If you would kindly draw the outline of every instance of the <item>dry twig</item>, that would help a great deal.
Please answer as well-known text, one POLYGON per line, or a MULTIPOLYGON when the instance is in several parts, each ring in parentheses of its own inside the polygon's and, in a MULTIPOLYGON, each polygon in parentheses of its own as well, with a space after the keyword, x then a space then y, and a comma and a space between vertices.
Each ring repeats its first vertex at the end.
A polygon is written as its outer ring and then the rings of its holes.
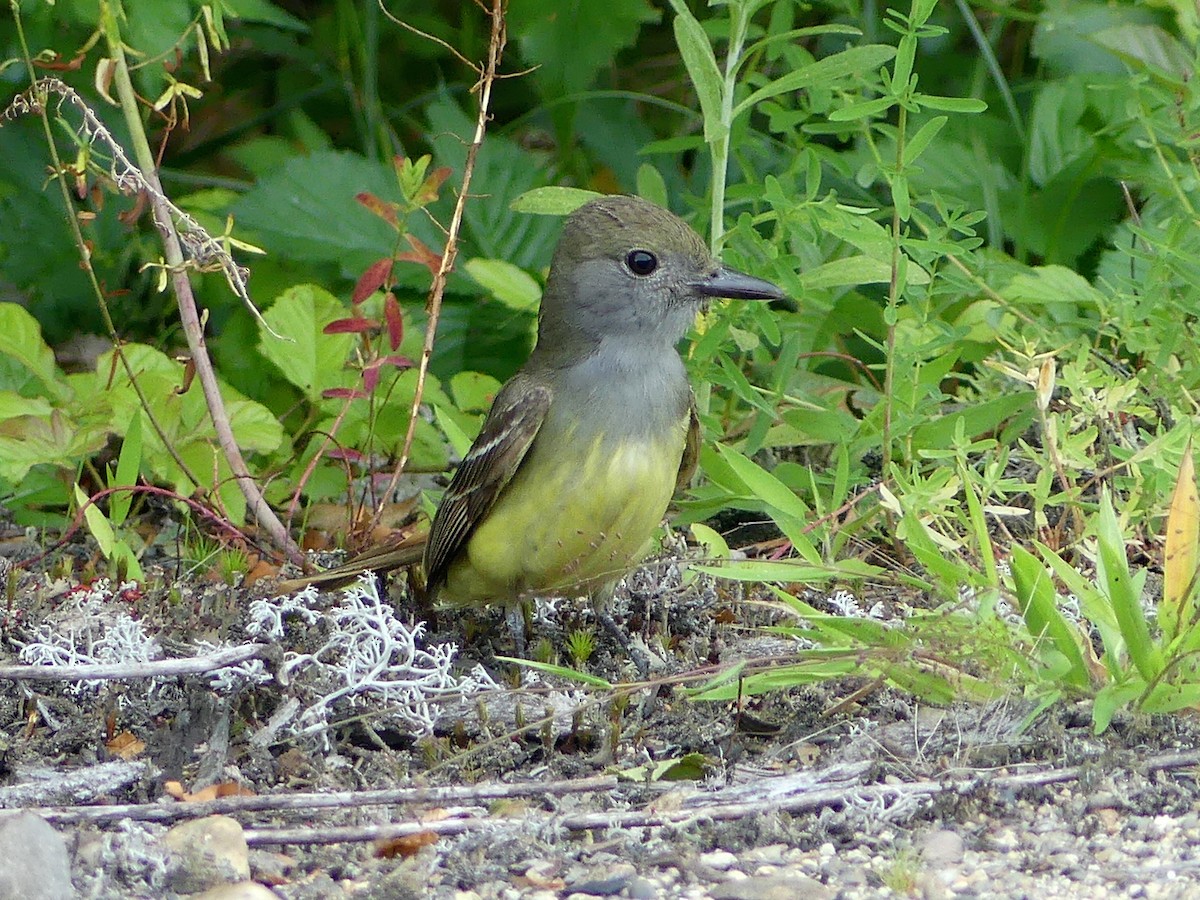
POLYGON ((0 680, 45 682, 64 681, 126 680, 145 678, 158 678, 202 674, 233 666, 262 656, 267 651, 267 644, 250 644, 235 647, 200 656, 159 660, 149 662, 84 665, 20 665, 0 666, 0 680))
MULTIPOLYGON (((861 785, 856 773, 837 781, 817 781, 818 773, 806 772, 787 778, 765 779, 758 785, 771 796, 753 796, 743 786, 714 793, 693 795, 685 809, 613 811, 567 815, 555 820, 558 826, 568 831, 676 826, 695 821, 734 820, 776 812, 800 813, 852 804, 896 805, 940 795, 994 790, 1009 791, 1079 780, 1091 767, 1082 765, 1010 775, 974 777, 939 781, 925 780, 893 785, 861 785), (727 802, 732 795, 741 798, 735 802, 727 802), (790 780, 795 790, 788 793, 790 780)), ((266 828, 245 830, 247 842, 253 846, 284 844, 322 844, 389 839, 425 831, 448 835, 497 826, 497 817, 462 817, 433 822, 393 823, 369 826, 334 826, 310 828, 266 828)), ((1200 764, 1200 750, 1161 754, 1147 759, 1140 768, 1147 772, 1188 768, 1200 764)))
POLYGON ((30 809, 49 821, 66 824, 87 821, 96 823, 126 820, 168 822, 220 814, 225 815, 263 811, 274 812, 295 811, 308 814, 317 809, 338 809, 406 804, 415 805, 480 804, 499 799, 536 796, 555 796, 613 789, 618 782, 614 776, 598 776, 579 780, 455 786, 438 788, 413 788, 323 793, 306 792, 274 795, 228 797, 199 803, 178 803, 128 804, 81 807, 46 807, 30 809))
POLYGON ((493 0, 489 14, 491 26, 487 64, 481 67, 474 67, 480 76, 476 89, 479 93, 479 107, 473 139, 468 148, 459 192, 448 230, 446 243, 437 272, 434 276, 427 305, 428 317, 408 426, 400 456, 392 476, 376 507, 373 528, 377 525, 407 465, 412 447, 439 318, 441 305, 448 275, 454 264, 458 248, 458 239, 478 152, 485 135, 493 85, 498 76, 498 67, 506 43, 505 0, 493 0))

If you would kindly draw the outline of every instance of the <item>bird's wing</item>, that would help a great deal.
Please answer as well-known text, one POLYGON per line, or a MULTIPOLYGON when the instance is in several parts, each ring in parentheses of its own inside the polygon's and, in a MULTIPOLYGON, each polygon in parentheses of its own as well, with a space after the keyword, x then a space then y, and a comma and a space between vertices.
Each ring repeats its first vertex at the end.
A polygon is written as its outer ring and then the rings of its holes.
POLYGON ((702 442, 701 426, 696 407, 694 394, 689 402, 689 421, 684 449, 677 475, 675 490, 676 494, 689 486, 698 466, 702 442))
POLYGON ((480 432, 454 475, 436 512, 425 552, 425 570, 428 583, 433 589, 443 580, 452 561, 493 506, 503 489, 511 480, 531 446, 549 410, 553 393, 549 387, 518 373, 498 394, 480 432))

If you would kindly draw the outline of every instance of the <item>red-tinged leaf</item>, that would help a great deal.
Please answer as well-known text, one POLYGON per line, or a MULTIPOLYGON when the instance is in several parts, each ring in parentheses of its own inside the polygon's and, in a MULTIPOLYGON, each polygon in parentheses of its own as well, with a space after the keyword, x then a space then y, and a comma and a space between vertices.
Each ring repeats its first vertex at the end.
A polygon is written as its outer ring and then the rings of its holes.
POLYGON ((427 175, 416 195, 415 200, 422 205, 428 204, 438 199, 441 186, 452 173, 452 169, 448 167, 439 167, 427 175))
POLYGON ((145 191, 139 191, 135 199, 132 207, 118 214, 118 219, 122 224, 131 225, 138 220, 147 207, 148 201, 145 191))
POLYGON ((404 331, 402 313, 399 303, 393 293, 389 291, 386 295, 384 307, 384 317, 387 328, 389 343, 392 350, 398 349, 402 340, 404 331))
POLYGON ((365 391, 369 394, 373 393, 378 385, 380 378, 379 367, 373 364, 364 368, 361 375, 365 391))
POLYGON ((354 463, 361 463, 365 458, 364 454, 350 448, 336 448, 329 451, 326 456, 331 459, 347 461, 354 463))
POLYGON ((361 275, 356 284, 352 296, 352 303, 358 305, 382 287, 390 277, 393 264, 392 258, 383 258, 374 263, 361 275))
POLYGON ((359 334, 369 332, 378 328, 380 324, 373 319, 361 317, 351 317, 332 321, 322 329, 324 334, 359 334))
POLYGON ((369 192, 362 192, 356 195, 356 200, 367 209, 397 229, 399 228, 399 223, 396 204, 381 199, 369 192))
POLYGON ((321 396, 326 399, 364 399, 367 395, 362 391, 357 389, 347 388, 331 388, 322 391, 321 396))
POLYGON ((402 370, 412 368, 414 365, 413 361, 407 357, 398 355, 393 355, 384 357, 379 360, 379 365, 390 365, 402 370))
POLYGON ((81 53, 67 62, 56 52, 51 52, 49 56, 40 55, 31 59, 35 67, 52 71, 75 71, 81 68, 86 55, 81 53))
POLYGON ((410 261, 425 266, 435 276, 441 265, 441 257, 411 233, 406 233, 405 238, 413 250, 396 255, 396 259, 400 261, 410 261))

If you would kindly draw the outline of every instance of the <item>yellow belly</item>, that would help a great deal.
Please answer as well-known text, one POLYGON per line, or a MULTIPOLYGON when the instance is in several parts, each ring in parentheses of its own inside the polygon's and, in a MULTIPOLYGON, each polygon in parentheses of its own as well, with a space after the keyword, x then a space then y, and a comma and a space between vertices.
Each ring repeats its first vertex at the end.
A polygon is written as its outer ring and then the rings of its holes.
POLYGON ((652 446, 636 440, 615 449, 601 438, 584 445, 579 452, 553 452, 537 442, 515 476, 449 568, 440 597, 452 604, 512 603, 527 596, 554 592, 593 593, 618 580, 648 552, 653 531, 663 516, 673 493, 686 435, 686 421, 652 446))

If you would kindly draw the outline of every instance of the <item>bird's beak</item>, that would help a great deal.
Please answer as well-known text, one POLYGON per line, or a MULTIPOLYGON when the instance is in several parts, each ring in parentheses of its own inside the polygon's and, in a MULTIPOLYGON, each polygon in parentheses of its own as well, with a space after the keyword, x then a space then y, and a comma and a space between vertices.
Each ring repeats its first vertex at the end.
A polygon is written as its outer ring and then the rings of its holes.
POLYGON ((697 280, 692 286, 697 293, 708 298, 718 298, 767 301, 788 299, 786 294, 771 282, 748 275, 733 269, 722 266, 713 272, 697 280))

